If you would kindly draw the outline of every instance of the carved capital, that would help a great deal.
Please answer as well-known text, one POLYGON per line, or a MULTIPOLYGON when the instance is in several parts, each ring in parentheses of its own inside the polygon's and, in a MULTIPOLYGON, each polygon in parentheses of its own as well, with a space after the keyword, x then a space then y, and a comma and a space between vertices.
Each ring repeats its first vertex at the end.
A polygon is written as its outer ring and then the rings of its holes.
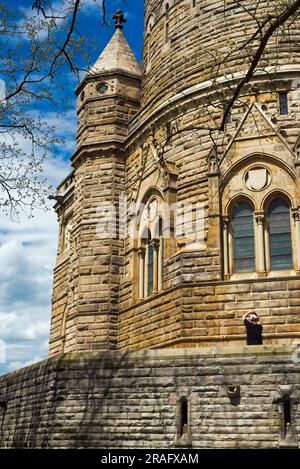
POLYGON ((158 239, 153 239, 151 242, 153 247, 155 251, 158 251, 159 249, 160 244, 160 240, 158 239))
POLYGON ((137 252, 138 252, 138 256, 141 258, 144 258, 145 256, 145 251, 146 251, 145 247, 140 247, 137 252))
POLYGON ((254 212, 254 214, 257 225, 262 225, 264 224, 265 216, 264 212, 254 212))
POLYGON ((293 208, 292 207, 291 212, 294 222, 299 222, 300 218, 300 216, 299 209, 297 208, 293 208))

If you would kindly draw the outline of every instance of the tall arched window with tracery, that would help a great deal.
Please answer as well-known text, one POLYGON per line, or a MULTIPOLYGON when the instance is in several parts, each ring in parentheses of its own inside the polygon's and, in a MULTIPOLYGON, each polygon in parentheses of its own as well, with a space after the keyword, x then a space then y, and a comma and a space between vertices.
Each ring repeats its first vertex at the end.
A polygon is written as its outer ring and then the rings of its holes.
POLYGON ((298 207, 291 208, 290 202, 282 195, 272 199, 266 198, 267 202, 263 206, 263 210, 255 211, 250 201, 244 200, 234 205, 228 214, 223 217, 223 267, 225 279, 234 274, 255 273, 264 277, 278 271, 290 271, 294 269, 300 272, 300 216, 298 207))
POLYGON ((291 225, 291 216, 289 203, 283 198, 278 197, 269 204, 267 213, 269 244, 270 266, 271 270, 287 270, 293 268, 293 253, 292 248, 291 225))
POLYGON ((163 228, 163 218, 162 214, 163 206, 162 199, 153 196, 145 206, 141 217, 141 221, 139 245, 138 253, 139 257, 139 297, 144 298, 156 293, 163 288, 163 261, 164 251, 163 228))
POLYGON ((154 288, 154 250, 153 241, 150 237, 150 239, 148 242, 147 248, 148 252, 147 267, 148 273, 147 271, 148 276, 147 285, 147 296, 148 296, 152 295, 154 288))
MULTIPOLYGON (((222 211, 222 240, 223 248, 222 267, 224 279, 277 277, 279 273, 286 276, 295 275, 300 275, 300 206, 296 172, 282 160, 279 164, 277 156, 270 155, 250 154, 242 165, 238 160, 236 167, 231 168, 224 180, 221 197, 222 211)), ((298 144, 294 148, 296 153, 298 144)))

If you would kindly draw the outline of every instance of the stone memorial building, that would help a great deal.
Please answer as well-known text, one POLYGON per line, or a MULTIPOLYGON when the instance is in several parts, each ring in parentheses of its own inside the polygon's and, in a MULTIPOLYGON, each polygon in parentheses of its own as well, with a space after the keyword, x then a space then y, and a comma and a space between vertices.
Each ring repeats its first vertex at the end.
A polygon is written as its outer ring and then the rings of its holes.
MULTIPOLYGON (((49 359, 0 378, 0 446, 7 448, 277 448, 298 448, 300 441, 300 25, 291 20, 284 40, 274 34, 252 78, 243 86, 229 111, 227 104, 249 68, 253 56, 247 42, 258 26, 251 12, 233 0, 145 0, 143 67, 138 63, 122 31, 126 21, 121 11, 114 16, 116 31, 104 51, 76 89, 78 122, 77 148, 71 159, 73 171, 58 187, 55 206, 59 223, 59 245, 54 277, 49 359), (246 346, 243 314, 255 310, 263 325, 264 345, 246 346)), ((256 18, 264 18, 275 2, 261 1, 256 18)))

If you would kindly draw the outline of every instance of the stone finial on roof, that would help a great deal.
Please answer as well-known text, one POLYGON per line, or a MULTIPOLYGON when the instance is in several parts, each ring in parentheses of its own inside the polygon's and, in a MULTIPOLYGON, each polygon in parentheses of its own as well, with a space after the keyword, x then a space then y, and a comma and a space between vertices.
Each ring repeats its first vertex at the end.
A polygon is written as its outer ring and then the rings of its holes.
POLYGON ((115 28, 118 29, 122 30, 123 28, 123 24, 127 22, 127 21, 124 15, 122 10, 120 9, 118 9, 116 15, 113 16, 113 18, 115 21, 115 28))

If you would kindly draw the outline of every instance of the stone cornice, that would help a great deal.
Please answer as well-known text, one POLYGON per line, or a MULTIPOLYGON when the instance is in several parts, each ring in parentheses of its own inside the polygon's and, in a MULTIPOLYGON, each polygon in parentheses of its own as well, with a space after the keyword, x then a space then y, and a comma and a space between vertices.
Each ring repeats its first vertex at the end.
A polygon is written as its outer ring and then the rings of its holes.
POLYGON ((97 152, 98 157, 100 152, 102 156, 121 156, 125 158, 124 139, 112 139, 110 140, 104 140, 100 142, 85 144, 80 145, 71 158, 71 162, 73 167, 78 166, 81 162, 83 158, 91 156, 97 152))

